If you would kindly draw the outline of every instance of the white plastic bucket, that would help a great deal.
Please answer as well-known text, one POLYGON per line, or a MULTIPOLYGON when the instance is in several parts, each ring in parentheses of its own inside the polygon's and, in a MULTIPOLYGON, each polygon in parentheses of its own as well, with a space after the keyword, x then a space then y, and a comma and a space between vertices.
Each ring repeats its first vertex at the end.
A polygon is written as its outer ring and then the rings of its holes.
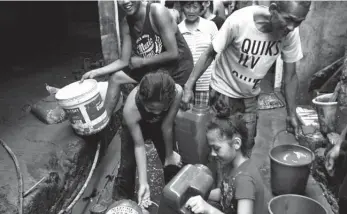
POLYGON ((77 134, 84 135, 89 135, 94 134, 102 130, 109 122, 109 118, 105 110, 104 106, 104 102, 100 93, 98 89, 98 84, 96 80, 92 79, 87 79, 89 80, 84 80, 82 84, 78 81, 70 84, 66 86, 59 90, 55 96, 60 106, 64 109, 68 116, 71 124, 77 134))
POLYGON ((319 122, 320 126, 320 130, 322 134, 327 134, 331 132, 336 132, 337 122, 337 117, 336 117, 338 102, 334 101, 335 102, 329 102, 330 97, 334 94, 333 93, 329 93, 329 94, 320 95, 313 99, 312 101, 313 103, 316 107, 319 122))

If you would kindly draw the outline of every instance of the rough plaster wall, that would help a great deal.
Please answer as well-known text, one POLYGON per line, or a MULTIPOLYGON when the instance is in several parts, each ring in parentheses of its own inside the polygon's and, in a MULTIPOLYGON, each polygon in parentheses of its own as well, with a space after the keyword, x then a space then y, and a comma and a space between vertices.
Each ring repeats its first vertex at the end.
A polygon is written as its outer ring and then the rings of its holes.
POLYGON ((311 76, 317 71, 330 64, 344 54, 344 46, 347 45, 347 1, 312 1, 311 9, 306 20, 302 24, 300 27, 300 31, 302 46, 304 57, 300 62, 298 66, 298 73, 300 84, 300 92, 298 98, 300 104, 310 104, 311 99, 307 99, 308 95, 308 87, 311 76))

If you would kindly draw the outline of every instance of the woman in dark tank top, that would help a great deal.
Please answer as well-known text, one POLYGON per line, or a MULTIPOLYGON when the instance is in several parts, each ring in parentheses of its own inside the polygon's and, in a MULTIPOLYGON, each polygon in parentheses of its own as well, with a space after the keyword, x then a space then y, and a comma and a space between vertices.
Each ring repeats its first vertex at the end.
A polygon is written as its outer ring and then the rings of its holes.
MULTIPOLYGON (((157 30, 153 19, 151 19, 151 3, 147 3, 146 8, 146 13, 144 23, 142 29, 136 29, 134 22, 131 17, 126 17, 127 22, 129 26, 129 29, 132 42, 132 50, 133 54, 144 58, 148 57, 152 57, 161 53, 166 50, 161 37, 159 33, 156 33, 157 30)), ((178 53, 179 55, 178 59, 159 64, 148 66, 143 67, 138 69, 129 70, 128 72, 129 76, 138 81, 148 72, 158 70, 159 68, 167 70, 172 78, 176 81, 175 82, 183 86, 190 74, 192 70, 193 66, 193 59, 189 48, 184 38, 180 32, 178 27, 176 33, 175 31, 175 36, 178 48, 178 53)))
POLYGON ((177 25, 173 20, 167 8, 163 5, 155 3, 146 3, 142 1, 130 1, 120 0, 116 2, 124 12, 126 17, 120 21, 121 45, 121 51, 120 58, 109 64, 103 67, 89 71, 83 75, 81 81, 85 79, 106 75, 111 75, 109 79, 109 85, 106 96, 105 104, 105 108, 109 116, 111 116, 120 97, 121 86, 125 84, 137 84, 146 73, 162 69, 167 70, 176 83, 182 86, 185 84, 193 68, 193 58, 188 46, 178 29, 177 25))
POLYGON ((182 87, 176 84, 167 72, 159 71, 146 74, 141 80, 139 85, 132 90, 128 97, 124 106, 124 110, 123 114, 125 125, 121 135, 121 156, 120 167, 114 184, 113 199, 117 200, 126 199, 134 199, 135 179, 136 166, 138 167, 139 177, 139 181, 138 202, 140 203, 149 199, 150 196, 147 178, 147 172, 146 155, 144 145, 146 140, 152 140, 163 166, 172 165, 182 166, 180 155, 173 151, 174 145, 173 130, 174 120, 178 111, 182 95, 182 87))

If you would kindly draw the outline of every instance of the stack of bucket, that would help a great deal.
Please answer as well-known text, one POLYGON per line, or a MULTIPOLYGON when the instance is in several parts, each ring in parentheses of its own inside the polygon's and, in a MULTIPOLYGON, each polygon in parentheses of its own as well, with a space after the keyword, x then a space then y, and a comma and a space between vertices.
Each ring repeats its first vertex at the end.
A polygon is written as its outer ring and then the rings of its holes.
POLYGON ((336 132, 337 124, 337 120, 336 116, 338 103, 335 101, 329 101, 331 97, 334 94, 330 93, 329 94, 325 94, 317 96, 317 97, 312 100, 313 104, 315 105, 318 116, 318 119, 321 133, 325 136, 329 133, 332 132, 336 132))
MULTIPOLYGON (((289 214, 303 213, 308 214, 327 214, 327 210, 316 201, 310 198, 303 196, 305 192, 306 187, 311 168, 312 163, 315 157, 312 151, 305 147, 297 145, 282 145, 273 148, 269 154, 271 162, 271 186, 273 194, 276 195, 269 203, 268 208, 270 214, 280 214, 284 213, 289 214), (276 158, 276 154, 287 151, 289 150, 295 150, 304 152, 311 155, 311 160, 309 163, 295 164, 290 164, 282 162, 276 158)), ((337 109, 338 103, 334 101, 330 101, 330 98, 334 95, 331 93, 317 96, 312 101, 316 108, 321 133, 325 136, 331 132, 336 132, 337 126, 337 109)))
POLYGON ((307 148, 299 145, 286 144, 277 146, 271 149, 269 154, 271 167, 271 185, 272 191, 275 197, 271 199, 268 206, 268 210, 270 214, 296 214, 300 213, 311 214, 327 214, 327 211, 316 201, 307 197, 302 196, 305 192, 306 187, 310 173, 312 163, 315 157, 313 152, 307 148), (281 154, 290 151, 295 151, 310 155, 310 161, 303 163, 287 163, 279 158, 281 154))

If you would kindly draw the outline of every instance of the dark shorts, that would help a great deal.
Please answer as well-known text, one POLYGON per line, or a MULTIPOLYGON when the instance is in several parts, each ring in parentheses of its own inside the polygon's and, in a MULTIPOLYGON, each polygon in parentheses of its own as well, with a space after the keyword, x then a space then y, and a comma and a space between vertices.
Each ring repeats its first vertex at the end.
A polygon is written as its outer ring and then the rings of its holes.
POLYGON ((230 118, 236 116, 241 116, 245 122, 248 130, 248 137, 247 148, 252 149, 254 145, 254 140, 256 136, 257 132, 258 107, 258 96, 250 98, 240 98, 242 99, 235 98, 231 98, 218 92, 211 88, 210 93, 210 103, 212 111, 215 116, 221 116, 230 118))
POLYGON ((144 76, 151 71, 144 69, 134 69, 126 68, 122 70, 125 72, 123 73, 125 73, 130 77, 139 83, 144 76))
POLYGON ((174 66, 175 67, 167 66, 155 68, 141 68, 133 69, 127 68, 123 69, 124 73, 125 73, 130 77, 138 82, 140 82, 143 77, 148 73, 162 70, 163 71, 167 71, 177 84, 181 85, 183 87, 187 80, 188 80, 189 76, 192 71, 193 67, 191 63, 182 63, 181 62, 180 67, 174 66))
MULTIPOLYGON (((245 122, 248 132, 248 140, 246 143, 247 156, 251 156, 252 150, 255 143, 255 139, 257 132, 258 106, 258 97, 239 99, 235 98, 231 98, 218 92, 211 88, 210 89, 210 103, 212 114, 217 117, 230 118, 237 117, 241 117, 245 122)), ((215 161, 212 157, 210 157, 207 165, 211 170, 215 180, 215 184, 216 188, 219 185, 221 176, 220 172, 221 172, 219 163, 215 161)))
POLYGON ((340 187, 339 194, 339 213, 347 213, 347 175, 345 175, 344 179, 340 187))

